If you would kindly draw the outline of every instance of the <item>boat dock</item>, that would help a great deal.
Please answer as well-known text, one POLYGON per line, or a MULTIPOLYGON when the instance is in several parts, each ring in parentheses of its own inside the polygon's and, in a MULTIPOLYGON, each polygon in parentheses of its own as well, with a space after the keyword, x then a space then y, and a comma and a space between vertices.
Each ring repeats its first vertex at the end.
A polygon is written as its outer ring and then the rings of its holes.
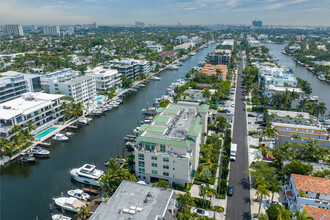
POLYGON ((95 189, 91 188, 82 187, 81 189, 86 192, 91 194, 98 195, 100 191, 99 191, 95 189))

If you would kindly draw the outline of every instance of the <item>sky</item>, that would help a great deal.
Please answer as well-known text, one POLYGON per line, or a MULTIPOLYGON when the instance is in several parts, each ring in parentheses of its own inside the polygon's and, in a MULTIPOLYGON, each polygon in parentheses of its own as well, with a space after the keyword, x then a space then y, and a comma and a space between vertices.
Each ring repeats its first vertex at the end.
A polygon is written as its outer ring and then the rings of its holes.
POLYGON ((20 24, 24 25, 35 24, 41 25, 52 24, 64 25, 81 24, 96 22, 100 25, 132 25, 138 20, 150 24, 164 25, 169 24, 178 24, 179 22, 183 25, 200 24, 206 25, 211 24, 251 24, 252 20, 262 20, 265 25, 317 25, 330 26, 330 0, 0 0, 0 23, 5 24, 20 24))

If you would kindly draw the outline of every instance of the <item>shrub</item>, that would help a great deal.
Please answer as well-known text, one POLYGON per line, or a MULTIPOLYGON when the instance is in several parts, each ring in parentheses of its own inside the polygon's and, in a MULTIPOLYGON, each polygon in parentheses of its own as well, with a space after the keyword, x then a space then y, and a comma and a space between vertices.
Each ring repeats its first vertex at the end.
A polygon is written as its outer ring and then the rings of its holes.
POLYGON ((270 220, 276 220, 278 216, 278 214, 279 214, 277 209, 281 207, 280 206, 279 204, 271 204, 266 211, 267 214, 270 220))

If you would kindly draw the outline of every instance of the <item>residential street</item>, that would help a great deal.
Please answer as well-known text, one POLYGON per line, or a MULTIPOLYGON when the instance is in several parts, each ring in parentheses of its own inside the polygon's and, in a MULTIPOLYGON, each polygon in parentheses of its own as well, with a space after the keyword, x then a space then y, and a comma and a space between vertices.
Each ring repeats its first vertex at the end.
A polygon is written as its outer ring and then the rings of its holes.
MULTIPOLYGON (((237 160, 230 163, 230 168, 229 185, 233 185, 233 196, 229 197, 228 196, 227 205, 226 219, 231 220, 247 219, 251 219, 250 200, 250 191, 249 176, 247 172, 248 164, 248 157, 247 134, 247 128, 246 113, 243 109, 245 106, 242 99, 243 97, 242 93, 243 89, 241 88, 242 84, 242 80, 243 62, 245 61, 238 61, 239 66, 238 69, 238 76, 236 88, 236 97, 234 122, 233 133, 233 139, 232 143, 236 143, 238 145, 237 160)), ((242 51, 239 56, 242 58, 242 51)))

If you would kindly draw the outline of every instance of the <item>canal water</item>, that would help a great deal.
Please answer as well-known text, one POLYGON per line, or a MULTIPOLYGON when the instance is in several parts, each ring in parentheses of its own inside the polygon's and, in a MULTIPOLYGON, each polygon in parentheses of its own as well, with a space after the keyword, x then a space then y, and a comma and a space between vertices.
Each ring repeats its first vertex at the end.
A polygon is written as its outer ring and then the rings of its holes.
POLYGON ((289 68, 293 70, 293 72, 294 76, 295 76, 308 81, 310 84, 312 88, 312 95, 317 96, 319 96, 319 102, 325 102, 326 104, 327 109, 326 113, 330 113, 330 84, 324 81, 322 81, 318 80, 317 75, 307 70, 301 65, 296 63, 290 56, 282 54, 281 51, 285 46, 284 44, 278 44, 269 43, 264 45, 269 49, 271 54, 272 54, 279 59, 278 63, 282 65, 286 65, 289 68))
MULTIPOLYGON (((89 126, 83 127, 76 130, 76 135, 70 139, 68 143, 62 143, 54 144, 48 148, 51 153, 50 158, 41 160, 39 158, 36 164, 32 165, 21 164, 16 161, 8 166, 1 168, 0 179, 0 206, 1 220, 44 220, 51 219, 50 208, 50 204, 53 204, 52 198, 56 196, 66 195, 66 192, 74 187, 79 187, 80 185, 71 181, 69 176, 68 169, 71 168, 79 167, 86 163, 92 163, 96 164, 98 168, 105 170, 103 163, 111 157, 115 157, 119 153, 123 153, 123 139, 125 135, 130 134, 132 129, 136 127, 141 119, 141 111, 143 107, 152 106, 155 98, 160 97, 164 94, 167 87, 178 78, 183 78, 185 74, 210 52, 215 49, 215 45, 212 45, 207 48, 198 51, 196 55, 190 58, 177 70, 166 70, 160 74, 161 81, 151 81, 145 88, 141 88, 137 93, 130 96, 125 99, 123 104, 118 109, 92 121, 89 126)), ((54 206, 52 211, 58 213, 54 206)))

